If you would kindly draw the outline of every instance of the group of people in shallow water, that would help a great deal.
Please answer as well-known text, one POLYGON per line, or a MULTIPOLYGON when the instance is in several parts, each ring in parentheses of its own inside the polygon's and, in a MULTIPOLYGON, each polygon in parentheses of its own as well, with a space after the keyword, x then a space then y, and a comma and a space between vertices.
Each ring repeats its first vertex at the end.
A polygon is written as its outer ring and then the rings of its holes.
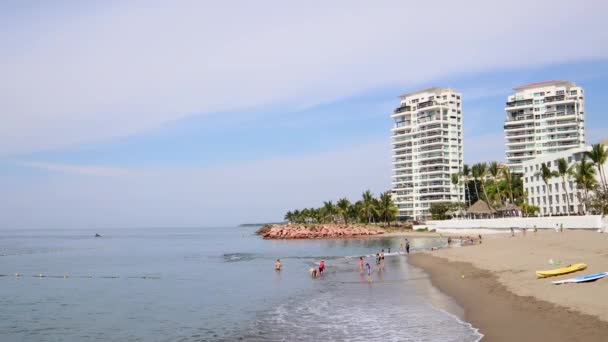
MULTIPOLYGON (((375 257, 375 261, 378 271, 382 271, 384 267, 385 254, 385 250, 383 248, 380 252, 376 253, 375 257)), ((359 259, 359 269, 362 274, 365 270, 367 274, 368 281, 371 281, 371 270, 372 268, 369 263, 365 263, 362 255, 359 259)), ((316 278, 322 275, 325 268, 325 264, 324 260, 320 260, 318 267, 314 267, 310 269, 311 274, 312 278, 316 278)), ((410 242, 406 237, 405 244, 400 244, 400 253, 404 251, 409 255, 410 249, 410 242)), ((275 263, 275 271, 281 271, 282 265, 280 259, 277 259, 275 263)), ((387 253, 391 254, 390 253, 390 248, 389 246, 387 253)))
MULTIPOLYGON (((310 269, 311 274, 313 278, 316 278, 323 274, 325 268, 325 264, 324 260, 320 260, 318 267, 319 268, 314 267, 310 269)), ((275 271, 281 271, 281 267, 282 267, 280 259, 277 259, 275 263, 275 271)))

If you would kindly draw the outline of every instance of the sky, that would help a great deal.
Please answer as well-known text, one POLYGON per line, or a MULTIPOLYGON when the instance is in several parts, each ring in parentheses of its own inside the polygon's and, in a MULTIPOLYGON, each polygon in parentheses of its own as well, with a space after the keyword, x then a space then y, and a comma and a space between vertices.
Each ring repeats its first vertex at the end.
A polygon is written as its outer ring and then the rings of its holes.
POLYGON ((207 226, 281 220, 287 209, 318 206, 324 201, 347 197, 356 200, 366 188, 377 194, 390 189, 390 114, 399 104, 398 95, 429 86, 452 87, 463 94, 465 162, 504 160, 504 102, 515 86, 547 80, 570 80, 585 88, 588 144, 608 137, 608 32, 604 24, 608 1, 479 1, 315 1, 227 1, 217 2, 195 1, 2 1, 0 9, 0 228, 91 228, 207 226))

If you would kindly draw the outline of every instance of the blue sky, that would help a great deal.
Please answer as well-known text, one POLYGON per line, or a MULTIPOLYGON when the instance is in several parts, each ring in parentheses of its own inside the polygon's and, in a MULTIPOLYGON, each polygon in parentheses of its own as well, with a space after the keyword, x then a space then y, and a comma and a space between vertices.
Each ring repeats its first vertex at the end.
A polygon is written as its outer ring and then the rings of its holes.
POLYGON ((371 8, 363 4, 336 3, 329 8, 321 2, 293 7, 278 2, 258 7, 239 2, 224 4, 135 2, 46 7, 43 2, 9 3, 0 8, 0 56, 0 90, 4 124, 0 129, 0 228, 171 226, 205 226, 280 219, 285 209, 320 205, 323 200, 359 196, 364 189, 380 192, 390 187, 390 114, 402 93, 433 85, 457 88, 463 95, 465 161, 504 160, 504 102, 514 86, 555 79, 571 80, 585 88, 589 143, 608 137, 608 99, 608 34, 602 29, 606 3, 589 1, 575 6, 567 2, 547 10, 545 0, 528 7, 546 12, 531 25, 529 14, 471 0, 472 13, 448 2, 435 13, 444 19, 435 27, 427 27, 424 20, 398 21, 404 12, 425 9, 409 2, 391 2, 371 8), (576 13, 581 20, 575 29, 567 25, 576 13), (568 48, 559 48, 561 40, 570 42, 568 48), (468 20, 476 24, 454 26, 468 20))

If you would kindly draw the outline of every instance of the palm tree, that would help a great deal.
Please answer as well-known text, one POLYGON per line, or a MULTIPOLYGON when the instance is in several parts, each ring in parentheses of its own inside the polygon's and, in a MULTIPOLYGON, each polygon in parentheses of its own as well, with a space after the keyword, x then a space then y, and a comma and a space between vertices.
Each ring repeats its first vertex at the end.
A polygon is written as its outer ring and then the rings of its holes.
POLYGON ((390 191, 386 191, 380 195, 378 203, 378 212, 380 219, 387 223, 390 228, 390 222, 395 220, 398 214, 398 209, 395 203, 393 202, 390 191))
POLYGON ((324 219, 328 219, 328 216, 332 223, 333 222, 335 221, 334 216, 336 213, 336 208, 332 201, 326 201, 328 202, 324 202, 323 209, 325 216, 324 214, 324 219))
POLYGON ((342 198, 338 200, 337 205, 337 210, 338 214, 342 216, 343 219, 345 224, 348 224, 348 219, 349 213, 351 206, 351 204, 349 200, 345 198, 342 198))
POLYGON ((293 214, 293 222, 296 223, 301 223, 303 220, 302 213, 298 210, 294 210, 292 214, 293 214))
POLYGON ((577 188, 583 189, 584 193, 584 210, 585 214, 587 213, 589 202, 588 192, 594 188, 598 184, 595 177, 596 171, 594 168, 594 164, 587 161, 586 155, 583 155, 581 161, 576 165, 574 177, 575 177, 577 188))
POLYGON ((284 219, 290 223, 293 223, 294 221, 294 215, 292 211, 289 211, 285 214, 284 219))
POLYGON ((508 192, 509 197, 512 204, 514 203, 513 190, 513 179, 512 174, 509 168, 507 167, 506 167, 502 169, 502 174, 507 186, 508 192))
POLYGON ((593 162, 598 170, 598 174, 602 183, 604 191, 608 191, 606 181, 606 177, 603 170, 603 166, 608 159, 608 151, 604 147, 604 145, 600 144, 594 144, 591 151, 585 153, 593 162))
POLYGON ((488 201, 488 197, 485 186, 485 180, 487 172, 487 163, 485 162, 481 162, 477 164, 476 163, 477 169, 477 173, 480 180, 480 185, 483 191, 484 196, 486 201, 490 207, 492 207, 489 200, 488 201))
POLYGON ((498 164, 496 161, 492 161, 489 165, 488 170, 489 174, 491 175, 494 182, 495 183, 497 182, 497 178, 500 171, 498 164))
POLYGON ((542 162, 540 171, 536 173, 536 176, 540 176, 545 184, 546 188, 545 186, 546 191, 545 196, 547 195, 550 189, 548 182, 551 178, 559 176, 558 175, 555 171, 551 171, 549 167, 545 164, 547 163, 543 163, 542 162))
POLYGON ((470 194, 467 195, 468 191, 469 193, 469 188, 468 183, 469 185, 469 179, 471 171, 469 166, 468 164, 464 164, 463 166, 462 173, 461 172, 464 181, 465 187, 465 197, 467 197, 468 203, 469 208, 471 204, 470 201, 470 194))
POLYGON ((453 184, 457 191, 457 193, 459 193, 458 188, 459 183, 460 185, 460 174, 458 173, 453 173, 452 175, 451 173, 451 178, 452 186, 453 184))
POLYGON ((361 214, 362 218, 367 220, 368 223, 371 223, 372 218, 376 210, 376 206, 375 206, 373 194, 368 190, 366 190, 362 195, 363 201, 362 199, 361 214))
POLYGON ((562 186, 566 194, 567 204, 567 214, 570 215, 570 200, 568 191, 566 185, 566 180, 569 179, 573 172, 573 167, 569 165, 565 158, 559 158, 557 161, 557 174, 562 180, 562 186))
POLYGON ((477 201, 479 198, 479 193, 477 185, 477 180, 479 177, 480 176, 479 167, 480 164, 474 164, 472 167, 471 171, 474 183, 475 193, 476 191, 476 195, 477 201))

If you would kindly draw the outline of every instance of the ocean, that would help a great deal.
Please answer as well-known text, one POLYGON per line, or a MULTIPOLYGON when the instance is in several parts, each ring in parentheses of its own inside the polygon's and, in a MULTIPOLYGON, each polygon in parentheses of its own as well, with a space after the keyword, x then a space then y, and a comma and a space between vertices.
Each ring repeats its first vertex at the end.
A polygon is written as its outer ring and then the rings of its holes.
MULTIPOLYGON (((355 239, 302 240, 264 240, 254 234, 256 227, 217 227, 209 228, 100 229, 96 230, 0 230, 0 341, 358 341, 477 341, 481 336, 474 327, 462 320, 462 310, 450 299, 434 288, 424 272, 408 265, 406 256, 396 254, 404 237, 378 237, 355 239), (358 255, 370 256, 364 260, 374 267, 372 255, 384 248, 393 252, 386 257, 384 271, 374 270, 371 284, 358 270, 358 255), (326 260, 326 270, 322 277, 313 280, 308 270, 321 259, 326 260), (283 271, 274 272, 274 261, 281 258, 283 271)), ((445 240, 430 238, 410 238, 413 250, 445 246, 445 240)))

